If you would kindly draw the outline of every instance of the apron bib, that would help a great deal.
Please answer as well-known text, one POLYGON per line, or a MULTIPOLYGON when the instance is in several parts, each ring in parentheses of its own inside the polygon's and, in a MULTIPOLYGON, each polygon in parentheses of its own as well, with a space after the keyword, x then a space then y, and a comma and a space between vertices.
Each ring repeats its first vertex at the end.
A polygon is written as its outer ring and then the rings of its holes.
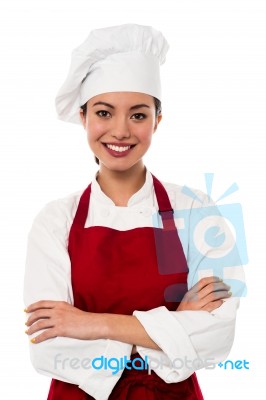
MULTIPOLYGON (((165 306, 171 311, 175 311, 178 306, 179 302, 187 291, 187 279, 188 269, 186 260, 174 221, 172 208, 166 191, 160 181, 153 176, 153 180, 155 192, 164 229, 149 227, 139 228, 123 231, 101 226, 95 226, 84 228, 88 213, 91 189, 91 184, 82 194, 70 231, 68 249, 71 261, 71 273, 74 301, 74 306, 84 311, 130 315, 136 310, 145 311, 161 306, 165 306)), ((109 396, 108 400, 162 400, 166 399, 185 400, 203 400, 195 373, 187 379, 182 382, 167 384, 152 371, 149 375, 147 370, 125 369, 120 379, 109 396)), ((53 379, 47 400, 93 400, 91 396, 82 391, 78 386, 53 379)), ((141 356, 137 353, 131 356, 131 360, 141 356)))

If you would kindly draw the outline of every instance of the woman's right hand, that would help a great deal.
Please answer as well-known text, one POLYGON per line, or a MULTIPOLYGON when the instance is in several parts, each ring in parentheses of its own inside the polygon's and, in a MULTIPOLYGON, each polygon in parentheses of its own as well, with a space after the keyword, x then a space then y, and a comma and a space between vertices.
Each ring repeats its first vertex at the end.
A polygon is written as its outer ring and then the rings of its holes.
POLYGON ((223 300, 229 298, 233 294, 229 291, 231 286, 226 285, 219 277, 209 277, 203 278, 188 291, 183 298, 176 311, 197 310, 202 310, 210 312, 219 307, 223 304, 223 300))

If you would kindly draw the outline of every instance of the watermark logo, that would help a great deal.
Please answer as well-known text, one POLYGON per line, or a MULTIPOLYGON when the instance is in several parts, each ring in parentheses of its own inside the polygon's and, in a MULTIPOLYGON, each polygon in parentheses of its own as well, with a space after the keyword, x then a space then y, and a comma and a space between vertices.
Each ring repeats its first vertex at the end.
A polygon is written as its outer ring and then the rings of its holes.
POLYGON ((237 360, 235 361, 231 360, 227 360, 218 364, 217 364, 219 368, 226 370, 240 370, 244 369, 248 370, 250 369, 249 364, 251 363, 245 359, 241 360, 237 360))
POLYGON ((138 357, 131 359, 127 356, 118 358, 114 357, 108 358, 102 355, 93 359, 87 358, 81 359, 77 357, 72 358, 68 357, 62 357, 61 353, 55 354, 54 363, 54 370, 63 369, 63 370, 72 369, 84 369, 107 370, 111 370, 113 375, 117 374, 119 371, 128 370, 147 370, 148 374, 156 370, 161 369, 166 366, 173 369, 178 370, 185 368, 192 371, 202 368, 209 369, 215 369, 214 358, 203 359, 197 358, 192 360, 187 357, 183 358, 176 358, 172 360, 166 359, 161 357, 158 359, 146 356, 144 358, 138 357))
MULTIPOLYGON (((196 201, 200 206, 187 209, 174 210, 174 217, 178 227, 178 234, 183 244, 189 248, 189 260, 190 266, 196 270, 199 275, 199 279, 202 270, 208 270, 212 275, 222 277, 226 283, 230 285, 233 296, 241 297, 246 295, 246 285, 242 280, 232 279, 228 279, 225 273, 227 267, 233 267, 242 266, 248 263, 248 259, 243 217, 242 209, 241 205, 237 203, 227 204, 219 204, 219 202, 238 190, 238 186, 234 182, 214 203, 211 198, 214 174, 208 173, 205 178, 207 197, 203 200, 187 186, 182 187, 182 193, 196 201)), ((163 249, 157 241, 156 246, 157 256, 158 260, 163 259, 163 249)), ((154 227, 162 227, 158 221, 158 216, 154 215, 154 227)), ((164 271, 159 265, 159 273, 173 273, 176 271, 169 269, 164 271)))
POLYGON ((103 356, 96 358, 95 357, 92 361, 92 368, 99 370, 103 369, 105 370, 109 369, 112 370, 112 375, 116 374, 121 370, 125 369, 130 370, 149 370, 148 359, 146 355, 143 360, 141 357, 135 358, 132 360, 125 356, 118 359, 118 358, 115 357, 109 358, 103 356))
POLYGON ((90 369, 92 368, 96 370, 111 370, 113 375, 125 369, 130 370, 149 370, 150 368, 148 364, 148 358, 146 355, 143 360, 140 356, 133 359, 132 360, 126 356, 119 358, 113 357, 109 358, 102 356, 96 357, 92 359, 86 358, 81 359, 77 357, 72 358, 68 357, 62 357, 62 353, 57 353, 54 359, 54 369, 90 369))
MULTIPOLYGON (((214 202, 211 201, 211 196, 214 174, 205 174, 206 188, 209 201, 200 207, 189 210, 189 216, 187 210, 175 211, 177 217, 183 217, 185 229, 189 227, 191 233, 190 235, 192 248, 192 252, 199 253, 199 257, 204 255, 204 260, 201 264, 203 268, 221 268, 221 264, 226 267, 241 265, 247 264, 248 260, 243 217, 241 204, 236 203, 232 204, 218 205, 220 201, 238 190, 238 185, 234 183, 214 202)), ((182 192, 202 204, 202 200, 186 186, 184 186, 182 192)))
POLYGON ((102 355, 93 359, 87 358, 82 359, 78 358, 62 357, 61 353, 55 354, 54 363, 54 369, 56 370, 60 369, 64 370, 71 369, 94 369, 98 371, 103 370, 108 370, 112 371, 112 375, 116 375, 119 371, 128 370, 146 370, 149 375, 154 371, 167 367, 176 370, 180 370, 185 369, 193 372, 200 369, 213 370, 218 366, 220 369, 229 370, 249 370, 249 362, 245 359, 231 360, 227 360, 218 364, 214 363, 214 358, 200 359, 202 358, 189 359, 188 357, 180 358, 176 358, 172 360, 161 357, 158 359, 146 356, 144 358, 138 357, 131 359, 127 356, 124 356, 119 358, 113 357, 107 358, 102 355))

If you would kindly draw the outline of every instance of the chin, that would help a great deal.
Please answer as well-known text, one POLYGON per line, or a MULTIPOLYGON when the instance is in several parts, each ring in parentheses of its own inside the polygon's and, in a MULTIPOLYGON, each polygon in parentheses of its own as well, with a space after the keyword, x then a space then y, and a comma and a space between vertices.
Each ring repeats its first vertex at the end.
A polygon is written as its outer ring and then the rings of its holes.
POLYGON ((110 162, 102 162, 100 159, 100 166, 105 168, 109 170, 109 171, 118 172, 124 172, 128 171, 133 168, 136 167, 139 162, 142 162, 142 160, 138 160, 138 161, 132 164, 133 163, 117 162, 118 161, 110 162))

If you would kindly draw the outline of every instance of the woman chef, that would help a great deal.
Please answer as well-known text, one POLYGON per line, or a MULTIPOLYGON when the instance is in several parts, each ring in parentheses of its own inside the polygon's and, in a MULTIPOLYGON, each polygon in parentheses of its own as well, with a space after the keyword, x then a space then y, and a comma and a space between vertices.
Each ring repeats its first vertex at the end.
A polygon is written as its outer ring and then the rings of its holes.
POLYGON ((164 61, 169 46, 162 34, 151 27, 129 24, 92 31, 86 41, 73 51, 70 71, 55 100, 59 118, 68 122, 81 123, 87 134, 89 145, 99 165, 99 170, 86 190, 48 204, 36 217, 29 235, 24 292, 31 359, 36 370, 52 378, 48 400, 115 399, 203 399, 194 371, 211 362, 216 363, 226 357, 232 345, 238 299, 232 296, 228 286, 222 281, 223 273, 205 273, 200 266, 205 257, 191 252, 188 233, 177 234, 178 220, 174 219, 173 210, 203 209, 208 199, 202 193, 197 192, 198 201, 186 196, 178 185, 162 183, 147 170, 142 159, 151 145, 152 137, 161 119, 160 101, 161 97, 159 67, 164 61), (113 368, 117 359, 122 363, 116 372, 113 368))

